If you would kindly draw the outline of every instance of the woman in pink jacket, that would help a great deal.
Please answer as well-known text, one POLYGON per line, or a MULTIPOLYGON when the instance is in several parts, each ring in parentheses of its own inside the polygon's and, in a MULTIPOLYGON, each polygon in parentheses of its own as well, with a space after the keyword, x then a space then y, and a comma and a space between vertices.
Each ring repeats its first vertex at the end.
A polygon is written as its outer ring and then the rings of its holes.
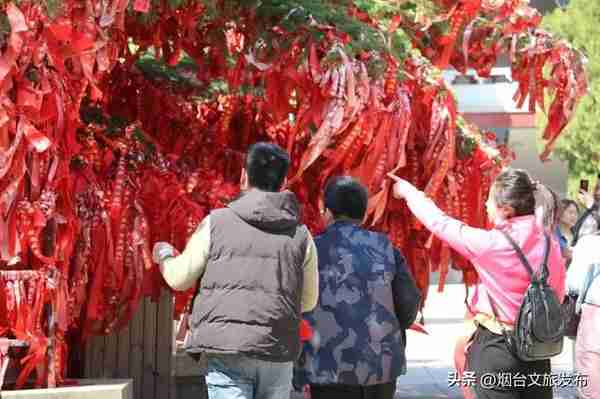
MULTIPOLYGON (((499 175, 493 185, 486 206, 491 220, 495 221, 495 227, 491 230, 473 228, 443 213, 425 194, 403 179, 390 175, 396 182, 393 193, 396 198, 406 200, 408 206, 417 219, 435 235, 472 262, 479 276, 479 282, 469 304, 470 311, 473 315, 477 328, 471 339, 467 357, 467 369, 475 373, 476 382, 474 388, 477 398, 494 399, 530 398, 541 399, 552 398, 552 386, 544 381, 544 375, 549 376, 551 369, 550 360, 523 362, 508 350, 502 330, 513 330, 520 306, 530 282, 530 276, 522 265, 515 251, 502 233, 507 232, 520 247, 534 270, 538 271, 541 266, 546 242, 542 220, 536 216, 536 186, 525 171, 509 169, 499 175), (495 380, 481 381, 483 375, 494 375, 495 380), (490 298, 495 305, 498 317, 494 317, 490 298)), ((548 265, 549 271, 549 283, 559 298, 563 298, 565 290, 565 268, 558 241, 550 233, 551 241, 548 265)))

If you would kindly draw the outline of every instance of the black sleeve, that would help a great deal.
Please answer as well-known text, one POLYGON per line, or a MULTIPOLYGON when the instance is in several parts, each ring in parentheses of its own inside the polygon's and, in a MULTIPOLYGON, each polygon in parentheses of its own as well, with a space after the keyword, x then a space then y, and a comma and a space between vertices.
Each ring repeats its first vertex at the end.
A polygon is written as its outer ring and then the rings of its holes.
POLYGON ((394 253, 396 265, 396 274, 392 283, 392 290, 394 301, 395 312, 402 328, 407 329, 415 320, 418 312, 418 308, 421 300, 421 295, 409 270, 405 259, 399 250, 394 249, 394 253))

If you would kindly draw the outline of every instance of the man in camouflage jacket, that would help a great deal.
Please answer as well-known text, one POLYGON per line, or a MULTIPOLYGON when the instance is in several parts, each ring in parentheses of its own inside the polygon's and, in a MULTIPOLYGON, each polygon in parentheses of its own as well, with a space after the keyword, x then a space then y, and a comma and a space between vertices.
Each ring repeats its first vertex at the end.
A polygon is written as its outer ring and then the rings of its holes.
POLYGON ((392 244, 385 234, 372 232, 359 226, 365 214, 367 203, 367 191, 360 183, 349 177, 337 177, 328 183, 325 192, 326 219, 329 225, 325 232, 315 238, 319 263, 319 299, 316 309, 303 315, 314 330, 314 337, 305 344, 295 370, 295 385, 310 385, 312 399, 341 397, 345 399, 359 398, 390 399, 394 396, 396 377, 406 373, 405 345, 406 341, 405 331, 416 318, 420 296, 402 255, 392 244))

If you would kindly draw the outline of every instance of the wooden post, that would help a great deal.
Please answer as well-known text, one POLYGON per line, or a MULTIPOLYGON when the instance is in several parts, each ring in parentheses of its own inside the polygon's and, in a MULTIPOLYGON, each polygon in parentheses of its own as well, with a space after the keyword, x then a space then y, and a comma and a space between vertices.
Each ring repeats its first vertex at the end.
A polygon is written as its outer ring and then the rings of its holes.
POLYGON ((156 342, 157 351, 156 356, 157 360, 156 365, 157 370, 156 399, 176 399, 171 397, 171 389, 174 384, 173 349, 173 296, 168 291, 163 291, 158 304, 157 327, 157 335, 156 342))
POLYGON ((48 388, 52 388, 56 387, 56 365, 55 342, 55 338, 56 324, 54 312, 52 308, 52 304, 48 304, 46 308, 48 321, 48 337, 47 360, 47 384, 48 388))
MULTIPOLYGON (((47 372, 47 384, 48 388, 52 388, 56 387, 56 352, 55 347, 56 341, 55 337, 56 329, 56 320, 53 303, 51 303, 46 305, 46 316, 48 320, 48 337, 47 360, 46 366, 47 372)), ((54 254, 56 235, 56 224, 54 219, 50 219, 44 229, 43 240, 43 246, 42 250, 45 256, 51 256, 54 254)), ((52 269, 48 278, 60 278, 52 269)), ((58 280, 55 284, 59 284, 58 280)))
POLYGON ((145 314, 144 310, 144 300, 142 299, 136 312, 130 324, 130 352, 131 350, 130 358, 129 375, 134 381, 134 398, 139 399, 143 398, 142 393, 143 367, 144 353, 144 318, 145 314))
POLYGON ((156 382, 158 373, 156 367, 156 353, 157 349, 156 345, 157 319, 158 304, 154 303, 148 297, 144 299, 144 331, 143 348, 142 391, 142 395, 138 398, 148 399, 152 399, 156 398, 156 382))
POLYGON ((90 337, 87 349, 86 378, 109 378, 113 376, 120 378, 132 378, 134 383, 134 399, 175 399, 174 388, 173 342, 173 299, 171 293, 164 291, 160 297, 159 303, 152 302, 150 298, 143 298, 138 308, 128 326, 110 336, 90 337))
POLYGON ((131 344, 130 335, 130 329, 129 324, 121 329, 118 334, 117 364, 116 378, 126 378, 129 376, 130 362, 130 354, 133 349, 131 344))

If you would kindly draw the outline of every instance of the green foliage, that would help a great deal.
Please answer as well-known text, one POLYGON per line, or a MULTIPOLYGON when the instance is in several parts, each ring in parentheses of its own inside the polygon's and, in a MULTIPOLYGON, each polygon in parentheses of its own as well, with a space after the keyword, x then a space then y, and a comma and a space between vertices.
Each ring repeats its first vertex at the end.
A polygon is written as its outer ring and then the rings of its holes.
POLYGON ((60 0, 46 0, 45 3, 47 15, 51 18, 53 18, 57 16, 60 9, 61 4, 60 0))
MULTIPOLYGON (((52 19, 57 16, 62 4, 62 0, 33 0, 34 3, 42 4, 45 9, 47 15, 52 19)), ((0 7, 4 7, 6 4, 13 3, 18 7, 23 0, 0 0, 0 7)), ((4 13, 1 15, 5 15, 4 13)))
POLYGON ((579 180, 589 178, 593 182, 595 177, 600 171, 600 107, 598 103, 600 95, 600 1, 578 0, 571 0, 565 11, 558 9, 543 20, 544 28, 565 38, 575 47, 580 49, 589 57, 588 68, 590 75, 590 88, 589 95, 583 99, 577 110, 575 117, 567 128, 567 133, 560 140, 557 147, 557 154, 568 162, 570 175, 569 191, 572 195, 578 188, 579 180))
POLYGON ((164 80, 176 86, 180 85, 187 86, 194 86, 196 85, 193 80, 184 76, 181 72, 188 71, 195 72, 197 67, 192 59, 188 57, 184 57, 176 66, 169 66, 162 61, 159 61, 155 59, 151 52, 149 52, 140 58, 136 64, 145 76, 153 80, 164 80))
MULTIPOLYGON (((210 100, 221 94, 229 93, 228 83, 224 80, 214 80, 207 84, 200 83, 195 77, 197 66, 193 59, 186 55, 174 66, 169 66, 162 59, 157 61, 152 51, 147 51, 136 63, 137 67, 148 80, 158 82, 165 82, 171 87, 175 89, 180 88, 192 93, 191 98, 199 101, 210 100)), ((255 95, 256 87, 249 88, 243 85, 240 90, 240 95, 253 90, 255 95)))
POLYGON ((10 24, 7 15, 4 13, 0 13, 0 46, 2 46, 3 47, 6 43, 10 34, 11 28, 10 29, 10 24))
MULTIPOLYGON (((400 14, 400 7, 381 0, 360 1, 342 0, 224 0, 224 7, 233 11, 234 16, 240 9, 253 10, 266 27, 277 25, 289 31, 294 31, 300 28, 306 29, 310 27, 311 18, 319 24, 330 25, 347 34, 351 39, 345 49, 349 54, 354 55, 361 52, 374 50, 378 52, 386 51, 390 52, 398 59, 404 58, 406 52, 411 46, 408 38, 400 28, 390 35, 386 30, 392 16, 400 14), (349 15, 350 6, 357 6, 360 10, 368 13, 377 21, 377 25, 373 26, 349 15)), ((216 10, 214 0, 204 0, 207 7, 207 17, 223 15, 216 10)), ((261 29, 261 36, 266 43, 271 43, 270 37, 275 34, 268 29, 261 29)), ((323 37, 323 33, 314 28, 313 33, 317 40, 323 37)))

